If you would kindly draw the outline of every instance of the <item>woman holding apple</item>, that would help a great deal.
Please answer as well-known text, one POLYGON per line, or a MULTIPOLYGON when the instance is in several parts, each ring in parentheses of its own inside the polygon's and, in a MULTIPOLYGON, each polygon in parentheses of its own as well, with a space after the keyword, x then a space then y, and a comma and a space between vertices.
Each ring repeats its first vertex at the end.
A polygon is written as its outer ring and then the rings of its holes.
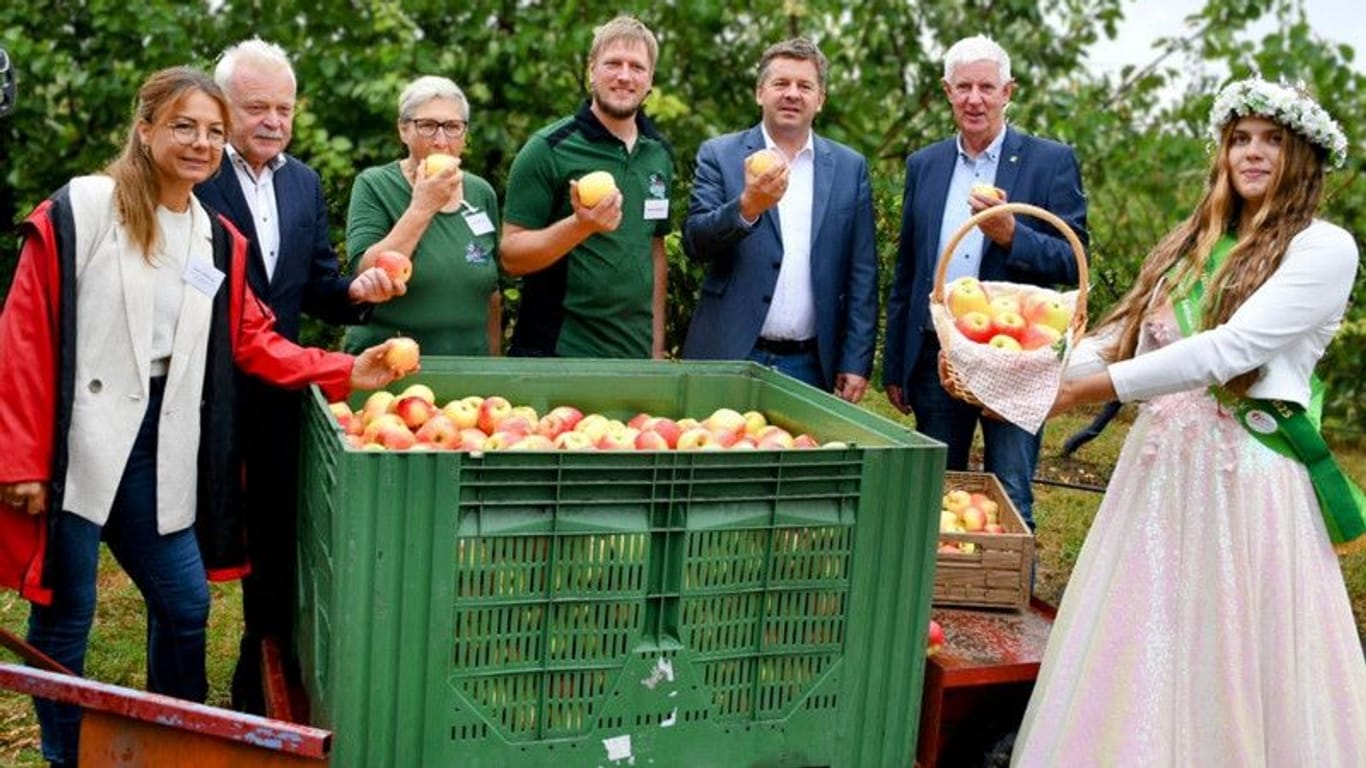
MULTIPOLYGON (((210 215, 193 196, 193 188, 219 168, 231 113, 214 80, 196 70, 181 67, 158 71, 143 84, 123 152, 101 175, 77 177, 34 210, 23 226, 24 244, 0 323, 0 419, 12 432, 0 447, 0 582, 32 601, 28 638, 36 648, 80 675, 94 614, 100 542, 104 541, 142 593, 148 609, 148 688, 153 691, 202 702, 206 694, 205 640, 210 598, 205 578, 239 577, 245 570, 238 512, 241 473, 235 388, 239 371, 290 388, 318 383, 335 399, 353 387, 383 387, 396 377, 381 361, 386 347, 373 348, 358 357, 298 347, 272 331, 273 319, 244 283, 247 243, 225 220, 210 215)), ((55 765, 76 765, 80 709, 37 699, 43 755, 55 765)))
POLYGON ((1073 359, 1053 412, 1084 403, 1144 400, 1066 590, 1013 757, 1017 766, 1092 764, 1101 756, 1131 765, 1366 766, 1366 662, 1333 547, 1366 543, 1360 495, 1333 462, 1308 411, 1316 398, 1313 368, 1340 325, 1357 268, 1357 249, 1349 232, 1316 218, 1326 167, 1342 164, 1347 143, 1341 130, 1321 106, 1299 90, 1253 78, 1232 83, 1216 97, 1210 123, 1218 144, 1203 196, 1194 212, 1159 242, 1144 262, 1136 284, 1073 359))
POLYGON ((411 262, 406 295, 375 307, 366 324, 348 328, 345 347, 353 350, 401 334, 415 338, 426 355, 484 355, 501 353, 502 328, 498 260, 498 203, 492 187, 485 180, 460 168, 459 158, 465 147, 470 109, 464 93, 448 78, 426 76, 415 79, 403 91, 398 101, 398 135, 409 151, 405 158, 362 171, 355 179, 346 227, 348 251, 358 260, 357 272, 403 255, 411 262))

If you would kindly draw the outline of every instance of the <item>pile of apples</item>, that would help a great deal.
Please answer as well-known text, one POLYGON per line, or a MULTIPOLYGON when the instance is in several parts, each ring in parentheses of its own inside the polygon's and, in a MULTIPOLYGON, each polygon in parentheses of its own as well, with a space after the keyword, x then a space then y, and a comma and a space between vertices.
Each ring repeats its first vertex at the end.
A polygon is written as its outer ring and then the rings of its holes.
POLYGON ((1072 312, 1056 292, 1046 289, 1026 289, 1013 293, 1000 292, 993 297, 976 278, 964 277, 951 282, 945 292, 945 307, 953 317, 955 326, 965 337, 974 342, 987 344, 1000 350, 1017 352, 1059 346, 1072 318, 1072 312))
MULTIPOLYGON (((958 489, 954 489, 943 495, 939 533, 980 533, 995 534, 1004 533, 1005 529, 999 522, 999 504, 985 494, 958 489)), ((952 542, 940 540, 937 552, 969 554, 975 552, 975 544, 971 542, 952 542)))
POLYGON ((439 450, 467 451, 640 450, 773 450, 845 446, 837 441, 822 444, 809 434, 793 434, 785 428, 769 423, 762 412, 719 408, 702 420, 690 418, 673 419, 641 412, 626 422, 595 413, 585 414, 573 406, 559 405, 542 415, 529 405, 514 406, 505 396, 470 396, 452 400, 438 407, 433 391, 425 384, 414 384, 398 394, 380 390, 369 395, 361 409, 354 412, 346 402, 330 403, 330 410, 341 428, 345 442, 354 449, 374 451, 439 450))

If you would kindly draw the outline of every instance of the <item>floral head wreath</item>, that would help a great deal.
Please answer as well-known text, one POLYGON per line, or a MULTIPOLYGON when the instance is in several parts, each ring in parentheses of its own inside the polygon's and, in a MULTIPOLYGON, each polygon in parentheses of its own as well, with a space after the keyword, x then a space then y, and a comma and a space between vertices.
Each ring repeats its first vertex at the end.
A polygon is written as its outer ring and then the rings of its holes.
POLYGON ((1300 88, 1271 83, 1257 76, 1228 84, 1216 97, 1210 116, 1210 129, 1215 141, 1219 140, 1224 124, 1237 117, 1256 116, 1264 117, 1285 126, 1327 152, 1329 169, 1341 167, 1345 161, 1347 140, 1339 124, 1316 102, 1300 88))

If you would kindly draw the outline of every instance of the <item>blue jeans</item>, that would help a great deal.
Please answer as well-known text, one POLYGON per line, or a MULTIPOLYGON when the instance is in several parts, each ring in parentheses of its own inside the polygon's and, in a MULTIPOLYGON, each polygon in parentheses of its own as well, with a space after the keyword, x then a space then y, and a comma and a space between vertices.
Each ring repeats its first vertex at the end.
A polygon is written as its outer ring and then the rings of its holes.
POLYGON ((983 416, 980 408, 951 397, 943 388, 938 376, 937 363, 939 344, 928 334, 911 375, 909 389, 904 396, 914 413, 917 431, 947 444, 947 469, 966 471, 973 436, 978 423, 982 427, 984 447, 984 470, 995 474, 1031 529, 1035 526, 1032 514, 1033 495, 1031 482, 1036 469, 1043 431, 1031 434, 1012 424, 983 416))
MULTIPOLYGON (((202 703, 208 693, 205 666, 207 624, 210 602, 207 580, 193 528, 161 536, 157 531, 156 454, 158 419, 163 379, 154 381, 153 394, 120 483, 107 523, 102 527, 69 512, 59 512, 48 550, 49 571, 52 575, 53 600, 50 606, 31 606, 28 641, 79 676, 84 674, 84 662, 95 611, 99 549, 102 538, 142 594, 148 609, 147 644, 148 690, 202 703)), ((76 764, 81 711, 79 707, 35 698, 35 707, 42 731, 42 752, 47 761, 76 764)))
POLYGON ((826 390, 818 353, 815 349, 805 352, 790 354, 779 354, 764 350, 755 349, 750 352, 747 359, 768 367, 772 367, 782 373, 822 390, 826 390))

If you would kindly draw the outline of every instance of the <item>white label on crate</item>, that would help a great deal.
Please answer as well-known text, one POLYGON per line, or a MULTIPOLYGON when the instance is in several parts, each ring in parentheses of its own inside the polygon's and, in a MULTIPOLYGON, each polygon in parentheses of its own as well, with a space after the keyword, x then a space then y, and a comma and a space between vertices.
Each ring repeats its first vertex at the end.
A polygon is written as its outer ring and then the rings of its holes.
POLYGON ((612 761, 627 760, 632 757, 631 742, 631 738, 629 734, 609 738, 602 740, 607 752, 607 758, 612 761))
POLYGON ((666 728, 675 725, 677 721, 677 707, 675 707, 669 716, 663 719, 660 723, 660 727, 666 728))

